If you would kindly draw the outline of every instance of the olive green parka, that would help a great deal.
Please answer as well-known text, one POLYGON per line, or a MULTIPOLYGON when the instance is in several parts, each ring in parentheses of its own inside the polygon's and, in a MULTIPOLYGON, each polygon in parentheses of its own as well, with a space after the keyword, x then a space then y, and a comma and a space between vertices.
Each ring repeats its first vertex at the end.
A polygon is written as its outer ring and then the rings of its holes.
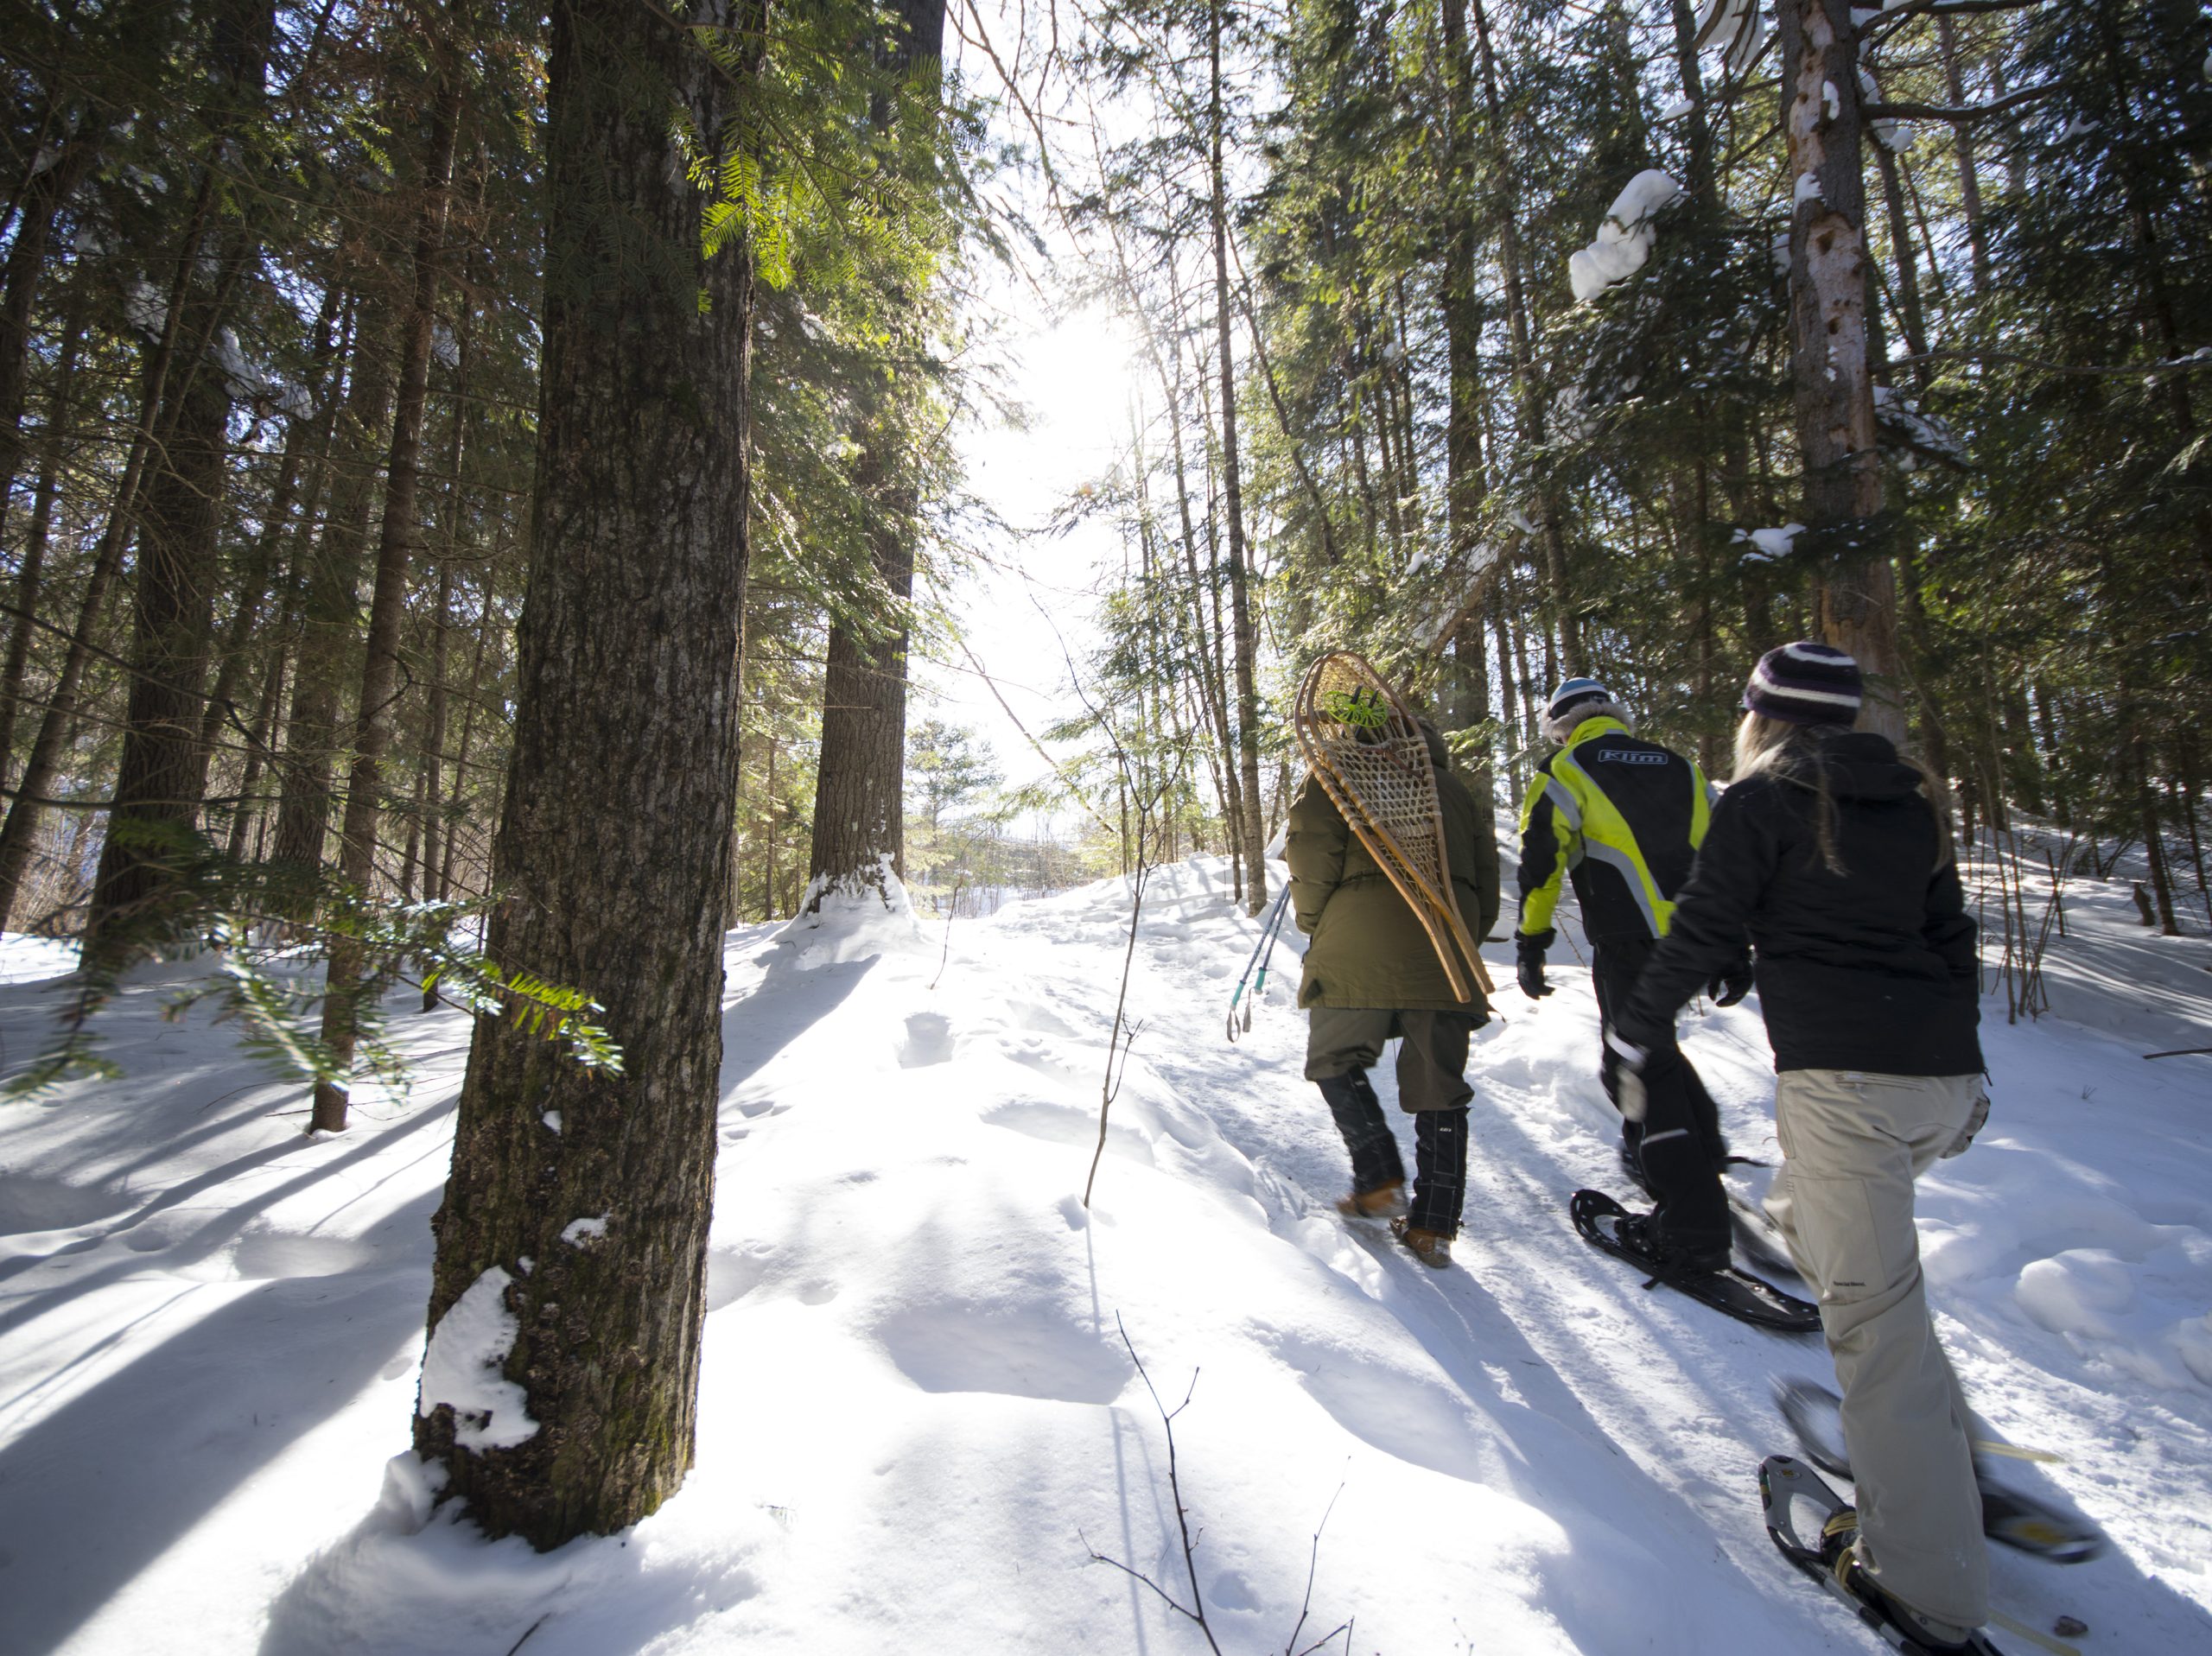
MULTIPOLYGON (((1463 1011, 1484 1018, 1488 1005, 1471 981, 1472 1002, 1458 1001, 1426 931, 1412 909, 1348 826, 1320 784, 1309 773, 1289 813, 1285 853, 1291 874, 1291 902, 1298 929, 1310 937, 1299 999, 1301 1007, 1463 1011)), ((1449 765, 1441 741, 1430 734, 1446 856, 1460 914, 1478 942, 1489 935, 1499 912, 1499 866, 1492 825, 1449 765)))

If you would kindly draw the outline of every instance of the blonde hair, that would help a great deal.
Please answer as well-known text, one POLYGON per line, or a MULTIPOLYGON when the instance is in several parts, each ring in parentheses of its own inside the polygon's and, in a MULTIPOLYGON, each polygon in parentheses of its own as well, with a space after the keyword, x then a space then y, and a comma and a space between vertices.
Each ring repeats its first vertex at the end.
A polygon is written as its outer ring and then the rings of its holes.
MULTIPOLYGON (((1840 819, 1828 777, 1825 745, 1827 739, 1850 727, 1831 725, 1807 727, 1746 710, 1736 733, 1732 779, 1740 782, 1766 773, 1811 791, 1815 796, 1815 838, 1818 858, 1829 872, 1840 876, 1848 872, 1835 843, 1840 819)), ((1918 775, 1921 792, 1930 805, 1937 832, 1936 868, 1948 866, 1955 857, 1946 790, 1918 759, 1900 751, 1898 758, 1918 775)))

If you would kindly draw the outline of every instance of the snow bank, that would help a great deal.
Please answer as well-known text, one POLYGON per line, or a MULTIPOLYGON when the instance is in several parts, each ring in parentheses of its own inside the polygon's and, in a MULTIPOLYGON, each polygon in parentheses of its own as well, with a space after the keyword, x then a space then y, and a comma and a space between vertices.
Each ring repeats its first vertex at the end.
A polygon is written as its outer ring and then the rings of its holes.
POLYGON ((796 965, 804 970, 902 953, 920 947, 924 936, 906 891, 887 855, 880 857, 875 882, 845 886, 820 875, 810 883, 797 917, 782 927, 776 939, 796 949, 796 965))
POLYGON ((455 1443, 473 1450, 512 1447, 534 1437, 539 1426, 528 1412, 524 1390, 500 1372, 519 1329, 516 1317, 505 1307, 504 1296, 514 1278, 502 1268, 494 1266, 481 1274, 448 1309, 430 1333, 423 1360, 417 1413, 427 1418, 442 1405, 453 1407, 455 1443))
POLYGON ((1640 270, 1648 260, 1656 237, 1649 220, 1662 209, 1682 199, 1684 192, 1665 172, 1648 168, 1633 177, 1615 200, 1591 245, 1570 256, 1569 279, 1576 301, 1586 302, 1640 270))
POLYGON ((77 968, 79 949, 75 942, 12 933, 0 936, 0 984, 32 983, 70 974, 77 968))

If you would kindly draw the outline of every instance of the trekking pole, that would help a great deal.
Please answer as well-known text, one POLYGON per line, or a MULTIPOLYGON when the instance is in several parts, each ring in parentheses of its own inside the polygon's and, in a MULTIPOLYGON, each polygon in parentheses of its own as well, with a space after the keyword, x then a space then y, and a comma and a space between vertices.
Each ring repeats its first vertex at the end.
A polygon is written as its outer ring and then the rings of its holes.
MULTIPOLYGON (((1271 960, 1273 942, 1279 933, 1290 888, 1287 881, 1283 884, 1262 926, 1262 934, 1234 990, 1227 1019, 1227 1039, 1235 1044, 1240 1032, 1239 1006, 1248 982, 1252 980, 1255 964, 1260 968, 1252 1000, 1255 1003, 1264 988, 1268 960, 1271 960)), ((1244 1004, 1241 1028, 1248 1032, 1251 1025, 1251 1003, 1244 1004)))

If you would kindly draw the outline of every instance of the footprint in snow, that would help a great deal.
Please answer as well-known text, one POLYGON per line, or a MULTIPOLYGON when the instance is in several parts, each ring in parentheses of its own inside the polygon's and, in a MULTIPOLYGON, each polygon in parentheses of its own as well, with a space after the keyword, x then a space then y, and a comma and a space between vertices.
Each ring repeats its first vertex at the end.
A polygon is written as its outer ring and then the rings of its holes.
POLYGON ((918 1068, 945 1063, 952 1056, 951 1021, 943 1014, 927 1011, 910 1015, 906 1021, 906 1035, 899 1048, 899 1061, 903 1068, 918 1068))

